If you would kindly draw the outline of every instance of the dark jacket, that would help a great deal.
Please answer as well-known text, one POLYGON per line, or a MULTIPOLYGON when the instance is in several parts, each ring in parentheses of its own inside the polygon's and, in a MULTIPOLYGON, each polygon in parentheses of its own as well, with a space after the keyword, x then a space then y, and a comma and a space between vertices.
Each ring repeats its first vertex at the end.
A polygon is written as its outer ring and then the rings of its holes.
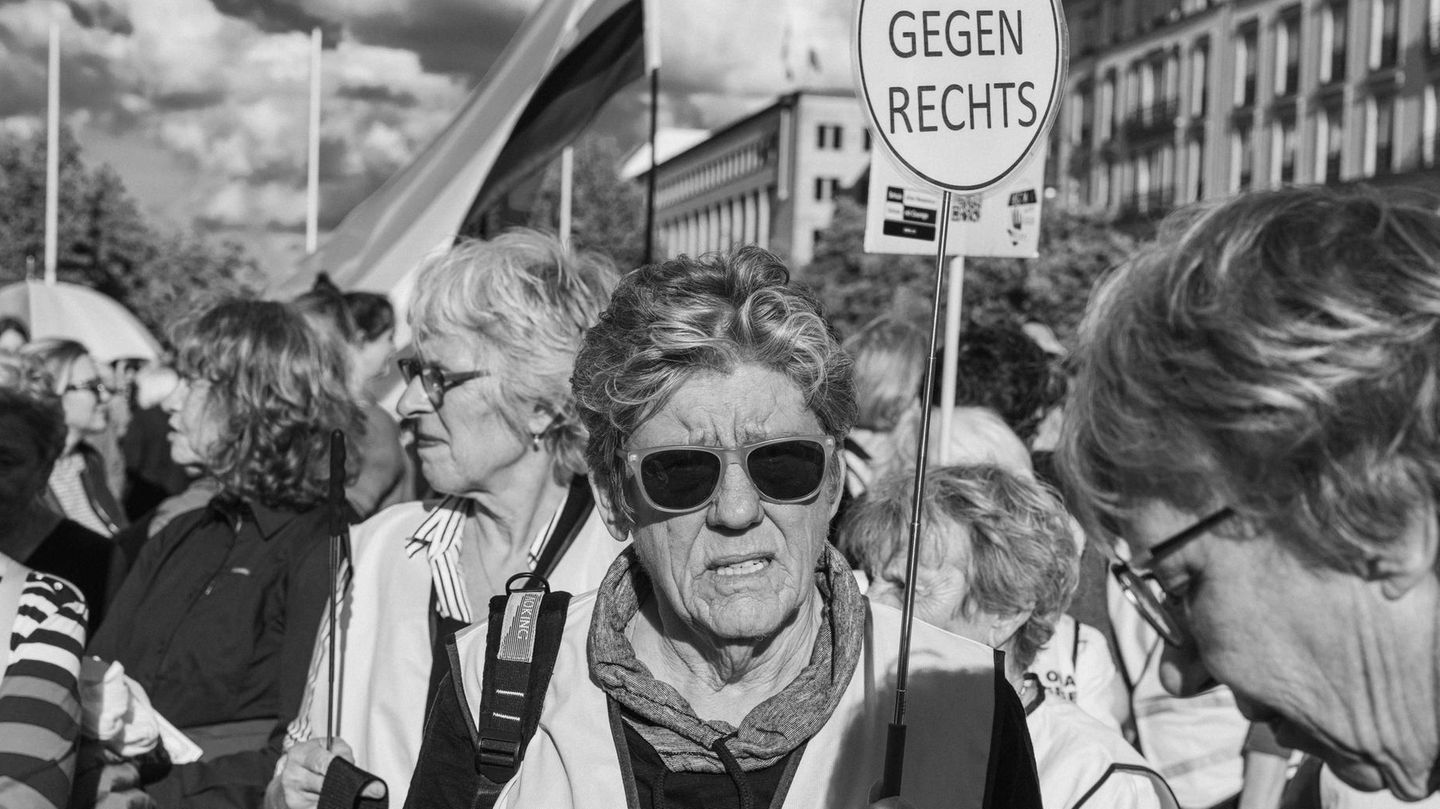
POLYGON ((326 602, 328 586, 327 509, 319 507, 299 512, 216 498, 209 506, 177 517, 143 547, 91 646, 90 654, 123 663, 127 673, 145 688, 155 709, 181 729, 204 729, 195 735, 224 743, 230 754, 175 768, 166 779, 147 788, 160 806, 258 806, 279 754, 285 727, 298 712, 316 632, 326 602))

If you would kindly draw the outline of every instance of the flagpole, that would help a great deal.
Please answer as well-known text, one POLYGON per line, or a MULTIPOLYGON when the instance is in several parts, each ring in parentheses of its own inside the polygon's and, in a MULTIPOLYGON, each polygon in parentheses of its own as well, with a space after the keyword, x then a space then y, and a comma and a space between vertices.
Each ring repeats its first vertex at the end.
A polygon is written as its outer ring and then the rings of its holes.
POLYGON ((308 146, 306 212, 306 237, 305 249, 307 255, 315 252, 318 246, 319 166, 322 32, 318 25, 311 30, 308 146))
POLYGON ((52 18, 49 28, 47 112, 45 227, 44 258, 44 280, 47 285, 55 285, 58 275, 58 212, 59 164, 59 23, 52 18))
POLYGON ((957 255, 951 261, 949 273, 944 349, 943 354, 945 361, 941 376, 941 393, 939 408, 941 418, 937 462, 943 466, 953 460, 951 441, 953 426, 952 414, 955 406, 958 377, 958 349, 960 336, 963 299, 964 255, 957 255))
POLYGON ((565 146, 561 152, 560 195, 559 226, 559 236, 563 245, 568 250, 571 243, 573 224, 572 218, 573 196, 574 151, 572 146, 565 146))
POLYGON ((650 169, 647 175, 646 220, 644 254, 644 264, 650 264, 654 261, 653 251, 658 158, 657 151, 657 139, 659 71, 658 65, 650 70, 649 146, 650 156, 650 169))

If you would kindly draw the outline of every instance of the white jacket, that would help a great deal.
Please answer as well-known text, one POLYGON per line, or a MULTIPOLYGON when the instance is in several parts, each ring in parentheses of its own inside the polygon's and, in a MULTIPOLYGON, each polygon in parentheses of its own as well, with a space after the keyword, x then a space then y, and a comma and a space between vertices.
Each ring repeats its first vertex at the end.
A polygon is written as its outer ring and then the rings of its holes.
MULTIPOLYGON (((908 734, 902 796, 918 809, 937 807, 981 808, 990 767, 1022 767, 1034 778, 1028 756, 1005 750, 991 762, 997 693, 1015 696, 1001 676, 994 650, 916 621, 913 628, 907 714, 908 734)), ((607 711, 607 696, 590 679, 585 645, 596 599, 593 594, 572 600, 559 653, 536 732, 525 749, 524 760, 499 797, 496 807, 566 808, 627 806, 620 762, 607 711)), ((829 721, 806 745, 782 806, 786 807, 868 807, 870 790, 881 778, 887 725, 893 714, 893 681, 900 626, 899 610, 871 603, 862 653, 853 677, 829 721)), ((486 637, 485 627, 473 626, 456 635, 456 650, 468 712, 478 713, 486 637)), ((1019 712, 1018 700, 1006 702, 1007 708, 1019 712)))
MULTIPOLYGON (((336 675, 342 685, 336 735, 352 745, 357 766, 382 778, 388 784, 391 807, 403 807, 421 744, 432 664, 430 620, 431 575, 425 553, 407 556, 405 543, 438 502, 408 502, 388 508, 351 530, 353 576, 341 603, 340 659, 336 675)), ((581 593, 594 589, 623 545, 611 538, 597 510, 593 510, 549 579, 553 589, 581 593)), ((286 745, 325 735, 328 694, 328 614, 319 631, 300 714, 290 727, 286 745)), ((475 605, 483 616, 486 604, 475 605)))

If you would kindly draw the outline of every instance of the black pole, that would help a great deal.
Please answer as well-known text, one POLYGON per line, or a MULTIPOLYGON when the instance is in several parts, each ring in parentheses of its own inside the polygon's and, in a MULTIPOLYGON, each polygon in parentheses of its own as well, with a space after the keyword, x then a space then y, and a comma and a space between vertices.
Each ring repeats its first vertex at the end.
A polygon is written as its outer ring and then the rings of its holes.
POLYGON ((922 418, 919 431, 912 504, 912 520, 910 528, 902 618, 902 627, 896 673, 896 693, 893 719, 888 728, 883 778, 878 799, 899 796, 902 779, 906 731, 905 719, 909 656, 914 618, 915 582, 918 570, 918 547, 922 518, 924 489, 932 399, 932 383, 936 361, 936 344, 939 331, 940 310, 945 278, 945 251, 951 213, 951 192, 944 189, 940 208, 936 264, 936 281, 932 307, 929 353, 922 390, 922 418))
POLYGON ((658 112, 658 77, 659 67, 654 67, 650 72, 650 96, 649 143, 651 166, 647 176, 646 213, 645 243, 644 248, 644 264, 651 264, 654 259, 653 252, 655 217, 656 181, 658 158, 656 151, 658 112))
POLYGON ((337 688, 336 675, 338 643, 339 574, 348 535, 348 526, 346 516, 347 502, 345 494, 346 470, 346 446, 343 432, 336 428, 330 435, 330 468, 329 491, 330 528, 329 549, 329 646, 326 733, 326 748, 331 749, 337 728, 337 688))

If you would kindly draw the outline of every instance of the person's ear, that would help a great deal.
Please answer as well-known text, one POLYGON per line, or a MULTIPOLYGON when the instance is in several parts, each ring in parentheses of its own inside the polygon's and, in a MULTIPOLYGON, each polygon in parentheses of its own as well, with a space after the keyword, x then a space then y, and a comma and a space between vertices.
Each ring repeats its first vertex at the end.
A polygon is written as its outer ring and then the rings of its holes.
POLYGON ((538 402, 533 405, 531 414, 526 424, 527 432, 532 436, 544 436, 563 421, 563 414, 556 412, 548 403, 538 402))
POLYGON ((625 519, 622 512, 612 500, 610 488, 599 481, 597 475, 592 472, 588 480, 597 508, 608 531, 615 540, 623 542, 629 539, 629 520, 625 519))
POLYGON ((1428 499, 1410 510, 1404 534, 1368 562, 1368 578, 1381 584, 1382 592, 1387 599, 1398 600, 1427 578, 1436 576, 1437 550, 1440 546, 1440 527, 1437 523, 1436 505, 1428 499))
POLYGON ((837 470, 834 480, 832 501, 829 508, 828 520, 833 521, 844 498, 845 488, 848 472, 848 466, 847 455, 844 451, 837 448, 834 453, 834 465, 837 470))
POLYGON ((995 616, 988 631, 987 644, 994 648, 1003 648, 1018 632, 1032 616, 1034 610, 1026 609, 1013 614, 1004 616, 995 616))

